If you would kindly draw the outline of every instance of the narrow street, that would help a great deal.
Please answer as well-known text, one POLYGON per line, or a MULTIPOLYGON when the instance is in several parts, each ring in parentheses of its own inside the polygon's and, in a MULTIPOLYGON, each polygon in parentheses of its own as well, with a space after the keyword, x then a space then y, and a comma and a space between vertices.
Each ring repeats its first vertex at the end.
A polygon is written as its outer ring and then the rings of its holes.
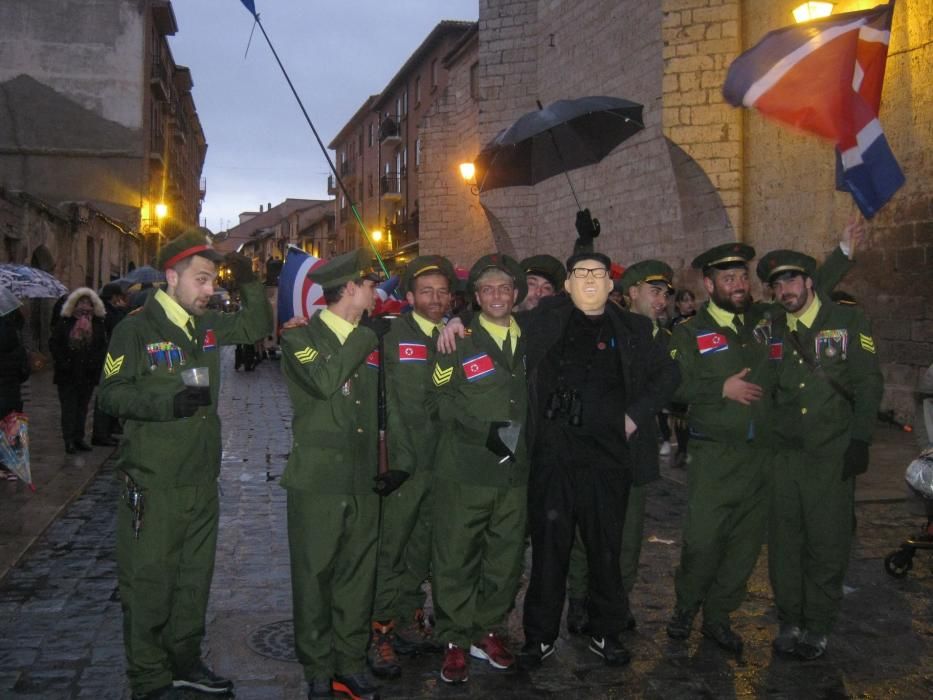
MULTIPOLYGON (((624 636, 635 656, 630 668, 609 670, 588 650, 585 637, 565 637, 558 642, 558 652, 537 672, 498 673, 474 661, 469 684, 448 688, 438 681, 439 655, 406 660, 403 679, 384 683, 384 698, 665 698, 808 698, 879 697, 924 698, 933 696, 933 555, 919 551, 909 576, 897 581, 884 573, 881 559, 920 523, 904 502, 885 498, 862 498, 857 508, 858 536, 847 581, 843 613, 824 659, 810 664, 773 657, 769 642, 776 629, 763 555, 753 578, 749 599, 736 616, 735 629, 746 638, 746 652, 741 659, 731 658, 695 632, 687 644, 668 640, 664 629, 673 604, 673 574, 679 552, 680 528, 685 505, 684 473, 667 470, 650 491, 641 573, 632 602, 639 629, 624 636)), ((301 667, 291 659, 291 606, 284 492, 278 484, 290 443, 290 405, 276 362, 264 362, 253 373, 233 373, 231 348, 227 350, 221 410, 224 428, 221 527, 205 650, 209 665, 237 682, 237 698, 263 700, 305 698, 301 667)), ((120 607, 114 565, 114 531, 118 491, 111 459, 0 582, 0 697, 123 699, 130 696, 124 673, 120 607)), ((521 644, 520 599, 510 621, 511 643, 516 650, 521 644)))

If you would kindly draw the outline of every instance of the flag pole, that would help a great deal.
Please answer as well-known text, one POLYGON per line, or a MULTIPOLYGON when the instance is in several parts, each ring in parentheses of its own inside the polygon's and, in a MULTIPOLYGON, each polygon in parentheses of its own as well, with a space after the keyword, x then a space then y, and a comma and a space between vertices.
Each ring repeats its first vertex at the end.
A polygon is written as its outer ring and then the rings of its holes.
POLYGON ((285 78, 290 89, 298 104, 303 115, 317 142, 340 189, 343 193, 356 220, 386 277, 389 278, 389 272, 374 242, 364 224, 352 197, 339 175, 336 168, 288 74, 275 49, 265 29, 260 20, 259 14, 255 11, 253 0, 241 0, 246 8, 253 16, 256 24, 260 29, 277 63, 285 78))

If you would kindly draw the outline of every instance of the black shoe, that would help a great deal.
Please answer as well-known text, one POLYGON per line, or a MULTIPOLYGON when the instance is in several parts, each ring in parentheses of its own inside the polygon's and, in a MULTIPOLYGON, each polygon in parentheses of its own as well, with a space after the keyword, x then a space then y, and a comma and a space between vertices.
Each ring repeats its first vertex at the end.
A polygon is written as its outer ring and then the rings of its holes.
POLYGON ((340 695, 348 697, 354 700, 379 700, 380 696, 378 687, 368 673, 362 672, 361 673, 342 675, 335 675, 332 684, 332 690, 335 695, 340 695))
POLYGON ((603 658, 607 666, 620 666, 628 664, 631 660, 632 656, 628 649, 618 640, 610 636, 602 637, 597 637, 593 636, 589 646, 590 651, 603 658))
POLYGON ((65 450, 66 454, 74 454, 78 451, 74 443, 70 441, 65 443, 65 450))
POLYGON ((221 695, 232 693, 234 686, 233 682, 217 675, 201 661, 200 661, 185 672, 176 672, 172 684, 176 688, 189 688, 204 693, 221 695))
POLYGON ((777 654, 784 655, 794 655, 801 635, 801 630, 798 626, 790 624, 781 624, 777 635, 772 642, 772 647, 777 654))
POLYGON ((696 612, 679 609, 675 609, 671 619, 668 624, 666 630, 669 637, 673 639, 688 639, 692 630, 693 622, 696 612))
POLYGON ((828 641, 827 636, 813 633, 808 631, 804 631, 801 636, 796 646, 795 652, 797 656, 803 660, 810 661, 820 658, 825 654, 828 641))
POLYGON ((567 622, 567 629, 570 634, 581 634, 585 631, 588 621, 586 605, 586 599, 570 598, 568 603, 567 622))
POLYGON ((74 446, 77 450, 82 451, 91 451, 94 449, 83 440, 84 439, 79 439, 74 441, 74 446))
POLYGON ((119 441, 111 437, 105 437, 103 438, 92 438, 91 443, 93 446, 110 447, 114 447, 119 445, 119 441))
POLYGON ((727 651, 737 654, 741 654, 744 646, 742 638, 738 634, 733 631, 728 623, 708 623, 704 621, 704 623, 701 628, 701 633, 706 637, 716 642, 718 646, 727 651))
POLYGON ((145 693, 134 693, 131 700, 185 700, 191 696, 182 689, 176 688, 172 685, 167 685, 145 693))
POLYGON ((333 697, 330 679, 312 679, 309 683, 309 688, 307 698, 311 700, 318 698, 328 698, 333 697))
POLYGON ((555 643, 535 642, 526 642, 519 652, 518 656, 519 666, 522 668, 531 669, 539 667, 545 659, 554 654, 555 650, 555 643))

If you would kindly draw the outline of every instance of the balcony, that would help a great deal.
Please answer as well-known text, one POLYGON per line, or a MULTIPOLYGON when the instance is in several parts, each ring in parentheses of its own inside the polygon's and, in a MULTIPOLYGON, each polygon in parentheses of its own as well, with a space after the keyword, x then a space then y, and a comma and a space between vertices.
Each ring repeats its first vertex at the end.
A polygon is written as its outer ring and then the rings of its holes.
POLYGON ((402 180, 398 173, 388 173, 380 177, 380 193, 383 199, 389 201, 400 201, 402 196, 401 188, 402 180))
POLYGON ((379 134, 380 143, 389 145, 401 142, 401 132, 400 127, 397 121, 391 118, 386 118, 380 123, 379 134))
POLYGON ((153 128, 150 133, 149 156, 150 160, 156 161, 158 164, 162 164, 164 161, 165 143, 164 134, 160 123, 157 128, 153 128))
POLYGON ((170 85, 165 64, 163 62, 160 54, 153 54, 150 66, 150 87, 154 97, 158 100, 168 102, 171 97, 171 92, 170 85))
POLYGON ((206 177, 202 177, 200 180, 199 189, 199 194, 201 201, 206 197, 207 187, 206 177))

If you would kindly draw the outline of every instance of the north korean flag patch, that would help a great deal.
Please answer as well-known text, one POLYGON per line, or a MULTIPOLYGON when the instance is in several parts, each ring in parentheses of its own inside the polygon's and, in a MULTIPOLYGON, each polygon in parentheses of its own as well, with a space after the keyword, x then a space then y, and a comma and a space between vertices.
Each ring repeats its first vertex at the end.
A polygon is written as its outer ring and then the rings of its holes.
POLYGON ((465 377, 468 381, 472 382, 491 374, 496 370, 492 359, 489 355, 485 353, 463 361, 462 366, 465 377))
POLYGON ((400 342, 398 348, 399 354, 397 359, 401 362, 427 362, 427 348, 425 344, 404 342, 400 342))
POLYGON ((208 329, 205 333, 204 340, 202 347, 203 351, 216 349, 216 337, 214 332, 212 329, 208 329))
POLYGON ((782 359, 783 355, 783 344, 781 340, 772 340, 769 346, 769 360, 774 360, 778 361, 782 359))
POLYGON ((378 369, 380 366, 380 355, 378 350, 373 350, 367 357, 365 361, 365 365, 378 369))
POLYGON ((725 335, 713 332, 700 334, 696 336, 697 346, 700 354, 704 355, 723 351, 728 349, 728 341, 725 335))

